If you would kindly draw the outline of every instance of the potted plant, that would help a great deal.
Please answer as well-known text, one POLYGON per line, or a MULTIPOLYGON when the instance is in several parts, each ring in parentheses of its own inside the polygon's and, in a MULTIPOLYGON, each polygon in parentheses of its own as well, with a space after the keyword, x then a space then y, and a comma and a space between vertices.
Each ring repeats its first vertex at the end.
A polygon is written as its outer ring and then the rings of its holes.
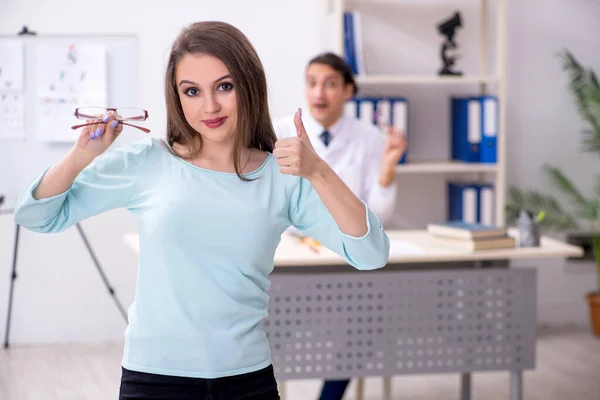
MULTIPOLYGON (((591 323, 594 334, 600 337, 600 228, 598 224, 600 220, 600 175, 597 180, 598 183, 593 192, 589 197, 584 196, 573 183, 559 168, 547 164, 542 167, 545 174, 553 186, 560 190, 570 201, 570 211, 566 210, 553 196, 533 190, 523 190, 513 186, 509 187, 509 197, 506 207, 506 213, 507 223, 512 224, 517 221, 520 210, 525 209, 533 214, 544 213, 544 217, 540 224, 540 228, 546 230, 562 230, 578 228, 585 223, 591 234, 592 240, 591 246, 595 262, 597 283, 595 291, 585 294, 589 303, 591 323)), ((578 112, 588 126, 583 130, 582 151, 597 153, 600 157, 600 86, 593 70, 586 70, 569 51, 565 50, 561 54, 563 68, 569 75, 569 89, 575 100, 578 112)))

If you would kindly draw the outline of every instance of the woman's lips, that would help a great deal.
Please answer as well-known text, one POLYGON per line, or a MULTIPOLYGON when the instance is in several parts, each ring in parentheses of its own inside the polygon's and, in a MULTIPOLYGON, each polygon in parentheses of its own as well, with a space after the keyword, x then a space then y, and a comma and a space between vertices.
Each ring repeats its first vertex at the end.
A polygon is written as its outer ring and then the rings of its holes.
POLYGON ((208 127, 213 129, 216 128, 220 127, 225 121, 227 117, 220 117, 222 118, 217 118, 213 119, 203 120, 203 123, 208 127))

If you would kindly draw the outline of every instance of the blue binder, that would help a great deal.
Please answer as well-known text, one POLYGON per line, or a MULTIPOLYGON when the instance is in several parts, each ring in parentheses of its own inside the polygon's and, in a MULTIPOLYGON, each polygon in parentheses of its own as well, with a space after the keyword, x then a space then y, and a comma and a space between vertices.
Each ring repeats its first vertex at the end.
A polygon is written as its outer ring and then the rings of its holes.
POLYGON ((479 204, 478 206, 479 190, 477 185, 468 183, 460 183, 448 182, 448 220, 453 221, 460 221, 468 223, 475 223, 479 222, 479 204))
POLYGON ((357 118, 366 123, 376 125, 376 115, 375 117, 376 109, 376 105, 379 98, 371 97, 357 97, 358 107, 358 111, 357 118))
POLYGON ((355 50, 354 25, 354 18, 352 12, 344 12, 344 17, 343 21, 344 25, 344 48, 345 52, 344 56, 345 60, 352 69, 354 74, 358 73, 355 50))
POLYGON ((495 225, 495 207, 494 184, 478 184, 478 222, 485 225, 495 225))
POLYGON ((497 145, 498 123, 498 113, 497 98, 494 96, 482 96, 481 99, 482 105, 481 109, 482 113, 482 131, 480 153, 481 155, 480 162, 493 164, 497 162, 497 145))
POLYGON ((481 130, 481 104, 479 99, 475 97, 455 97, 451 99, 451 137, 452 147, 451 156, 453 160, 468 162, 480 162, 481 130))
MULTIPOLYGON (((408 141, 408 102, 406 98, 400 97, 390 97, 391 105, 391 124, 396 128, 402 129, 404 136, 408 141)), ((405 164, 407 159, 407 155, 408 149, 407 149, 397 164, 405 164)))
POLYGON ((487 225, 493 225, 495 213, 494 198, 494 185, 485 183, 459 182, 448 182, 448 221, 460 221, 468 223, 479 223, 487 225))
POLYGON ((357 118, 358 116, 358 101, 357 99, 353 97, 346 102, 344 106, 344 113, 345 115, 353 118, 357 118))
MULTIPOLYGON (((345 105, 344 113, 349 116, 354 117, 370 124, 377 125, 391 125, 402 130, 406 138, 408 138, 408 102, 406 98, 400 97, 352 97, 345 105)), ((407 150, 399 160, 399 164, 404 164, 407 160, 407 150)))
MULTIPOLYGON (((376 115, 376 124, 385 126, 388 125, 401 129, 406 139, 408 136, 408 102, 406 98, 402 97, 381 97, 375 99, 376 115)), ((397 164, 405 164, 407 159, 407 152, 405 152, 397 164)))
POLYGON ((452 159, 465 162, 497 163, 498 108, 496 96, 471 96, 469 97, 455 97, 451 99, 451 125, 452 159))

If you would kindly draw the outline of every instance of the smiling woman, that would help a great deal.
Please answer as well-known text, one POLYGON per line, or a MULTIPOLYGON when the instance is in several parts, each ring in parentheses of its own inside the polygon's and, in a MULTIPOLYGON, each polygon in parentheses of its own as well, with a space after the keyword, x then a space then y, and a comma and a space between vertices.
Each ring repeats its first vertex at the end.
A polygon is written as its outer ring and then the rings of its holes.
POLYGON ((389 240, 376 216, 350 190, 314 150, 303 125, 300 110, 295 113, 296 136, 275 141, 268 108, 266 81, 262 66, 248 39, 236 28, 224 22, 200 22, 187 27, 174 42, 166 75, 167 141, 151 138, 109 151, 119 130, 114 112, 97 122, 92 140, 87 126, 74 147, 57 163, 33 180, 22 194, 15 208, 15 222, 35 232, 59 232, 86 218, 114 208, 126 208, 138 217, 140 248, 135 300, 130 308, 123 355, 120 394, 121 400, 150 399, 169 399, 275 400, 279 398, 271 360, 270 348, 261 322, 268 316, 269 276, 273 269, 275 251, 286 228, 296 227, 338 254, 357 269, 366 270, 384 267, 389 256, 389 240))
POLYGON ((219 149, 232 148, 235 171, 241 179, 248 179, 242 175, 242 164, 256 158, 260 164, 260 155, 246 153, 249 147, 272 153, 276 139, 269 114, 267 96, 267 84, 262 64, 254 48, 241 32, 228 30, 213 24, 194 24, 178 38, 173 45, 166 72, 165 87, 167 103, 167 138, 176 153, 184 159, 193 160, 204 148, 206 154, 220 154, 219 149), (250 99, 265 99, 258 102, 250 99))

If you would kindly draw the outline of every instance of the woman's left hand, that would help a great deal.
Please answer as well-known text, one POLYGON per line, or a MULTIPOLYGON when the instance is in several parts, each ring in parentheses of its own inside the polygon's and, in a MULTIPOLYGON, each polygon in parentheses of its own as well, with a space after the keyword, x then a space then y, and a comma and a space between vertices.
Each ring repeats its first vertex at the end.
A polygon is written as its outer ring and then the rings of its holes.
POLYGON ((297 133, 296 137, 285 138, 278 140, 275 144, 275 148, 273 153, 276 158, 281 172, 285 174, 289 174, 303 177, 309 180, 317 176, 319 169, 323 162, 314 149, 307 134, 301 119, 301 111, 299 108, 294 117, 294 121, 297 133))

